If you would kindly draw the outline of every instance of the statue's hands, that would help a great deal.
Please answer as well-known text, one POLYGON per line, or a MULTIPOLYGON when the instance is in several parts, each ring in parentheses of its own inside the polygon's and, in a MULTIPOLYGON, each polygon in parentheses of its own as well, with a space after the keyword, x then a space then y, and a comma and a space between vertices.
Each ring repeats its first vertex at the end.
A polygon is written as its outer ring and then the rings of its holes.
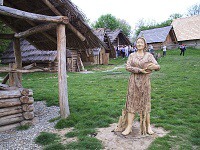
POLYGON ((148 69, 140 69, 140 72, 144 74, 145 74, 152 73, 146 70, 148 69))
POLYGON ((148 63, 146 70, 154 70, 158 69, 157 65, 156 65, 152 63, 150 63, 149 65, 148 63))

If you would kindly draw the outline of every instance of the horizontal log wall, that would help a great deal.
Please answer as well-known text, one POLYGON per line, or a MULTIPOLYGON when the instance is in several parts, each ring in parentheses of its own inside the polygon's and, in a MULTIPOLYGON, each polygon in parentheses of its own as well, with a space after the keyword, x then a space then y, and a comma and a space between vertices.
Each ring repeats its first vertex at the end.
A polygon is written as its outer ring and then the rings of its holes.
MULTIPOLYGON (((29 89, 19 88, 13 88, 15 89, 8 87, 10 88, 8 88, 4 90, 0 90, 0 132, 14 128, 18 126, 25 125, 32 125, 36 123, 37 122, 37 118, 34 117, 34 107, 33 103, 34 103, 33 95, 33 91, 29 89)), ((3 85, 1 84, 1 86, 5 86, 3 85)))

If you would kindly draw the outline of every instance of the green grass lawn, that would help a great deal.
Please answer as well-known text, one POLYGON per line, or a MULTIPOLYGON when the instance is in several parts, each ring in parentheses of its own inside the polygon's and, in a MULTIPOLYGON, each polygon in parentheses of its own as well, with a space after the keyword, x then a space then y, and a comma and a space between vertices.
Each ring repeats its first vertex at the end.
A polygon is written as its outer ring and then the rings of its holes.
MULTIPOLYGON (((152 105, 151 120, 152 124, 170 131, 168 135, 162 138, 157 138, 149 148, 150 150, 187 149, 199 149, 200 143, 200 111, 200 70, 200 50, 187 48, 185 56, 179 56, 180 50, 175 50, 167 51, 167 56, 158 60, 158 62, 161 66, 161 70, 158 72, 154 72, 151 77, 152 89, 152 105)), ((122 65, 127 61, 120 58, 110 60, 110 65, 105 66, 99 65, 91 67, 86 67, 86 69, 94 71, 94 73, 88 74, 72 73, 68 73, 68 89, 70 110, 71 114, 69 118, 59 120, 55 127, 60 128, 74 127, 74 131, 67 134, 67 137, 78 136, 78 141, 64 146, 68 149, 101 149, 102 145, 101 142, 92 137, 88 136, 94 134, 96 128, 105 127, 112 123, 117 122, 126 100, 127 84, 130 73, 123 68, 108 72, 102 72, 102 70, 112 69, 118 65, 122 65)), ((33 73, 23 75, 23 85, 24 87, 33 89, 35 100, 45 100, 48 106, 54 105, 58 105, 58 81, 56 73, 33 73)))

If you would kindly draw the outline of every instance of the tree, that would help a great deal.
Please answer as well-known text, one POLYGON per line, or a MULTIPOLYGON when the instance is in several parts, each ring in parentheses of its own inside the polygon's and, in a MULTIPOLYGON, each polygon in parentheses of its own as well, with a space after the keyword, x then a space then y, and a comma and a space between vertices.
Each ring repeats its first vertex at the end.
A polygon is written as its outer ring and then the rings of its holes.
POLYGON ((108 15, 103 15, 99 17, 97 21, 91 26, 94 28, 106 28, 112 30, 112 31, 116 29, 122 29, 122 31, 123 31, 125 35, 129 36, 131 32, 131 26, 124 20, 118 19, 114 16, 110 14, 106 14, 108 15))
POLYGON ((171 14, 169 18, 169 20, 172 20, 183 17, 183 15, 178 13, 173 13, 175 14, 171 14))
POLYGON ((117 18, 111 15, 112 14, 109 14, 105 15, 100 16, 100 18, 98 18, 98 19, 93 26, 95 28, 107 28, 113 30, 117 29, 119 26, 119 21, 116 19, 117 18))
POLYGON ((119 27, 117 28, 122 29, 123 33, 127 36, 129 36, 131 32, 131 26, 124 20, 118 19, 119 23, 119 27))
POLYGON ((186 15, 191 16, 196 15, 200 15, 200 4, 196 4, 192 6, 188 9, 188 14, 186 15))

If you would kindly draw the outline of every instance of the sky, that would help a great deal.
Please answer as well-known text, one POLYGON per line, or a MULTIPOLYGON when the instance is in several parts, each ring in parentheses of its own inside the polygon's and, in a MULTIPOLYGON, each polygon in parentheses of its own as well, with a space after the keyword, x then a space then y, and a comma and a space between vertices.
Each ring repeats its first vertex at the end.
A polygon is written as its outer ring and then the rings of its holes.
POLYGON ((79 10, 80 10, 86 15, 87 19, 89 19, 91 23, 95 22, 101 15, 110 14, 111 14, 117 18, 126 20, 132 28, 134 31, 136 23, 141 19, 143 19, 148 22, 153 20, 158 23, 159 23, 168 19, 170 15, 175 13, 186 14, 189 7, 195 4, 200 3, 200 0, 71 0, 72 2, 78 6, 79 10))

